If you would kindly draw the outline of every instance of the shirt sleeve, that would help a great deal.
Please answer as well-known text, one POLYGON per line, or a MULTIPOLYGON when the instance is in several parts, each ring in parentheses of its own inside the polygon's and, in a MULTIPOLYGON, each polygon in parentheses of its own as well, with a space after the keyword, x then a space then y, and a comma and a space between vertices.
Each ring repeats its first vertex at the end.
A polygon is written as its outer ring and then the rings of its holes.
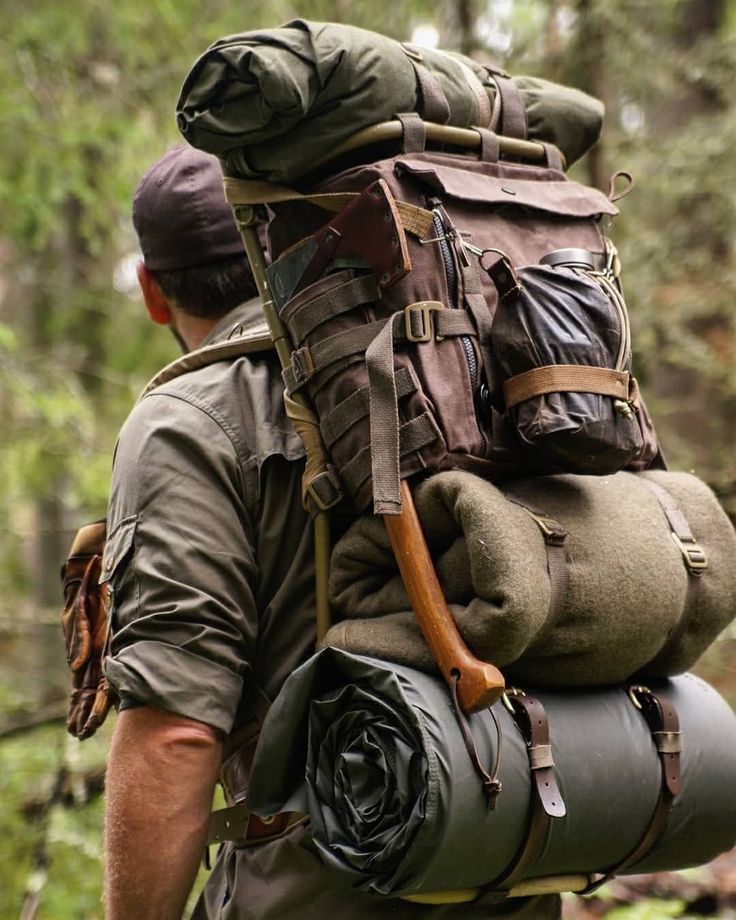
POLYGON ((114 463, 109 514, 109 537, 103 561, 103 580, 108 580, 113 592, 112 643, 104 672, 119 694, 123 708, 138 704, 151 705, 205 723, 227 734, 231 730, 257 639, 257 615, 254 593, 256 570, 252 513, 247 507, 249 464, 240 456, 225 423, 206 409, 168 393, 153 393, 137 405, 120 434, 114 463))

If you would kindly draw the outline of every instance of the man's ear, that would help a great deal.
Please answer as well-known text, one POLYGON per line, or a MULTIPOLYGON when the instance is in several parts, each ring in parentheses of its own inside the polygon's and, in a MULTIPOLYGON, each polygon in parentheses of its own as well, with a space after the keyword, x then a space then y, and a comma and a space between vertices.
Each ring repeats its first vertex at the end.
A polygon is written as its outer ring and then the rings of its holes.
POLYGON ((136 266, 137 276, 146 308, 152 321, 160 325, 169 325, 171 321, 171 309, 167 298, 157 281, 145 265, 143 261, 139 261, 136 266))

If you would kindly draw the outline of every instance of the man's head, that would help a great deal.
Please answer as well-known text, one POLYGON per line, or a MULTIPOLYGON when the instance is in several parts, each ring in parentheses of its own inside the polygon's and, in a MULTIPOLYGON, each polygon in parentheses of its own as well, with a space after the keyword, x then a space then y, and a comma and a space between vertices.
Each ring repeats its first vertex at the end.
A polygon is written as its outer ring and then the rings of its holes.
POLYGON ((189 347, 195 347, 211 325, 240 303, 256 295, 256 290, 245 256, 242 242, 224 194, 219 163, 215 157, 185 145, 170 150, 150 168, 140 181, 133 200, 133 221, 144 257, 138 268, 138 277, 149 314, 155 322, 170 326, 175 335, 189 347))

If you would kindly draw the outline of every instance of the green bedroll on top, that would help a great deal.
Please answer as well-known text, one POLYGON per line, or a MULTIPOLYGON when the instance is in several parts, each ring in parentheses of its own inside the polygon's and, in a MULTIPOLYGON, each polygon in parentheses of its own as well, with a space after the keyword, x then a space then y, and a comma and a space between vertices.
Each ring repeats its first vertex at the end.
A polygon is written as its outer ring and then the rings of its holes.
MULTIPOLYGON (((198 58, 185 80, 177 106, 177 123, 187 142, 221 158, 225 172, 235 177, 264 179, 273 182, 295 180, 347 138, 366 127, 389 120, 398 113, 418 111, 427 121, 461 127, 476 126, 496 130, 500 95, 509 76, 458 54, 408 45, 370 31, 346 25, 295 20, 280 28, 248 32, 219 39, 198 58)), ((513 79, 523 98, 527 123, 517 135, 556 144, 570 166, 597 142, 602 124, 603 104, 581 91, 536 78, 521 76, 513 79)))

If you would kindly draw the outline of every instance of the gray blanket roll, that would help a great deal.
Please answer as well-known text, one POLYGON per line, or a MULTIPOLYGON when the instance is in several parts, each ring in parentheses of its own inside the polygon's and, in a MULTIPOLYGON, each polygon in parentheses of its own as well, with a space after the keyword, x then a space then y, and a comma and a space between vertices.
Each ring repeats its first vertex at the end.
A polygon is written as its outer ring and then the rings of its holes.
MULTIPOLYGON (((596 477, 565 475, 523 479, 496 486, 463 471, 433 475, 415 488, 415 501, 445 594, 465 640, 478 657, 500 666, 511 680, 550 685, 599 685, 619 682, 642 670, 645 675, 668 676, 688 670, 736 614, 736 533, 712 492, 696 477, 683 473, 654 472, 596 477), (567 582, 562 608, 556 618, 549 618, 551 588, 542 533, 526 509, 506 498, 513 496, 552 517, 569 532, 565 543, 567 582), (662 484, 674 499, 707 556, 708 568, 699 579, 689 575, 661 505, 641 476, 662 484), (675 627, 679 633, 661 651, 675 627)), ((436 668, 409 605, 381 518, 363 517, 353 524, 333 550, 330 590, 334 611, 345 619, 329 630, 324 644, 432 671, 436 668)))
MULTIPOLYGON (((374 32, 342 24, 294 20, 280 28, 247 32, 220 39, 202 54, 186 77, 177 106, 177 124, 188 143, 220 157, 227 175, 287 182, 302 175, 342 141, 363 128, 394 118, 397 112, 421 111, 413 62, 398 42, 374 32)), ((557 144, 570 165, 595 144, 601 131, 603 104, 579 90, 531 77, 514 78, 522 95, 528 123, 528 137, 557 144)), ((420 49, 423 62, 439 82, 449 104, 449 124, 464 128, 481 122, 476 92, 494 102, 496 89, 485 68, 469 58, 432 49, 420 49), (475 92, 469 85, 467 70, 475 77, 475 92)))

